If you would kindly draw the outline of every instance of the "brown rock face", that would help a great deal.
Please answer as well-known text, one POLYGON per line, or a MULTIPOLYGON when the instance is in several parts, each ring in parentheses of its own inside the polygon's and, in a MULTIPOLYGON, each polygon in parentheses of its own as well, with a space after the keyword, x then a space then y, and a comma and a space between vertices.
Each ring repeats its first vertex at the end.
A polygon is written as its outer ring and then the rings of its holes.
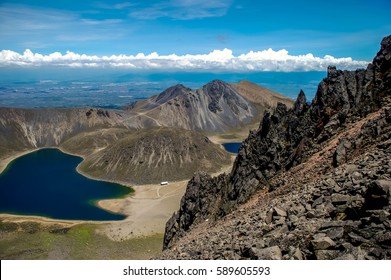
POLYGON ((256 85, 249 82, 243 82, 236 84, 229 84, 220 80, 215 80, 196 90, 192 90, 181 85, 177 85, 169 88, 161 93, 146 100, 137 102, 128 108, 129 112, 137 114, 141 123, 148 121, 155 125, 169 127, 177 127, 190 130, 216 132, 222 132, 254 123, 255 119, 262 115, 266 109, 275 107, 278 101, 283 102, 289 106, 293 105, 293 101, 281 95, 256 85))
POLYGON ((279 103, 273 113, 266 113, 258 130, 251 132, 248 138, 243 142, 231 173, 217 178, 210 178, 206 175, 199 175, 189 182, 188 191, 182 200, 180 209, 167 224, 164 246, 166 250, 163 256, 177 258, 176 252, 182 251, 184 258, 225 258, 225 256, 249 258, 248 249, 262 241, 267 243, 262 247, 272 247, 276 245, 291 258, 377 258, 390 258, 391 253, 387 238, 383 240, 375 231, 386 232, 390 225, 390 209, 388 186, 391 179, 391 151, 391 35, 383 39, 380 50, 368 68, 354 71, 342 71, 329 66, 327 77, 320 82, 315 98, 310 105, 306 103, 305 94, 301 91, 292 110, 279 103), (209 227, 215 226, 220 231, 213 237, 197 237, 197 241, 187 245, 180 241, 194 238, 192 230, 201 231, 206 219, 209 227), (267 215, 272 207, 288 209, 286 217, 282 215, 267 215), (371 244, 365 252, 356 249, 363 244, 371 244), (308 240, 308 234, 314 235, 319 242, 308 240), (196 201, 196 207, 187 208, 191 201, 196 201), (196 255, 193 250, 203 252, 204 248, 208 253, 196 255), (207 239, 215 245, 205 248, 207 239), (233 248, 223 253, 225 246, 233 248))

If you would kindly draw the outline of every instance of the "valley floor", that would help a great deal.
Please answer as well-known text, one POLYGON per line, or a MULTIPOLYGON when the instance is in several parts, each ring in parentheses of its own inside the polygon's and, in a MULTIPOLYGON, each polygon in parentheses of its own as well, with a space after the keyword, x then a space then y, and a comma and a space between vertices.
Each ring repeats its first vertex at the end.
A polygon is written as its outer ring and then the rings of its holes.
POLYGON ((180 200, 185 191, 186 181, 170 183, 168 186, 152 185, 138 186, 134 188, 136 192, 122 199, 105 200, 97 202, 99 206, 110 211, 117 212, 127 215, 126 219, 120 221, 98 222, 58 220, 35 216, 27 216, 0 214, 0 259, 148 259, 161 252, 162 248, 164 228, 166 222, 172 214, 179 208, 180 200), (80 237, 85 241, 79 242, 80 237), (139 244, 143 244, 141 249, 139 244), (88 249, 93 246, 93 250, 88 249), (118 250, 122 253, 117 254, 118 250))

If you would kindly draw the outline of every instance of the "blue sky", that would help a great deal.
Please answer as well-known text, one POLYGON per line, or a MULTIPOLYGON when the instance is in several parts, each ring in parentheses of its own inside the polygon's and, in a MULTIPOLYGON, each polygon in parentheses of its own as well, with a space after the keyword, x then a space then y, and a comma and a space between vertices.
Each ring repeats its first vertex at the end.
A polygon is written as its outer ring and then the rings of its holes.
MULTIPOLYGON (((286 50, 290 56, 304 56, 310 53, 315 57, 310 61, 317 61, 327 56, 335 58, 345 58, 350 57, 354 60, 334 63, 354 67, 362 65, 364 61, 370 61, 378 51, 381 38, 391 34, 391 0, 355 0, 303 1, 197 0, 145 1, 138 0, 106 1, 88 1, 58 0, 54 1, 0 0, 0 49, 13 51, 0 55, 3 60, 19 60, 26 64, 39 61, 40 65, 54 58, 45 56, 58 51, 63 55, 68 51, 72 52, 67 58, 61 59, 65 63, 77 59, 82 59, 71 54, 88 55, 84 59, 82 65, 96 66, 103 60, 102 56, 120 55, 155 54, 146 58, 136 58, 148 60, 149 65, 144 67, 157 67, 152 59, 174 54, 180 57, 181 64, 173 67, 186 67, 188 62, 185 55, 210 55, 206 59, 220 54, 222 58, 217 62, 233 68, 239 63, 237 58, 241 55, 247 55, 247 59, 255 58, 249 54, 272 49, 269 53, 272 58, 278 50, 286 50), (43 58, 34 56, 35 53, 42 54, 43 58), (22 56, 26 49, 32 50, 22 56), (218 49, 221 53, 212 53, 218 49)), ((134 57, 130 57, 129 67, 141 67, 134 57)), ((205 60, 203 56, 194 58, 189 62, 195 67, 205 67, 200 64, 194 64, 194 60, 205 60)), ((263 69, 269 70, 278 67, 270 62, 263 69)), ((178 61, 178 57, 162 57, 167 61, 178 61)), ((287 60, 287 53, 276 53, 283 60, 287 60)), ((306 70, 314 70, 310 67, 299 66, 306 70)), ((262 52, 262 60, 268 54, 262 52)), ((0 62, 4 66, 9 64, 0 62)))

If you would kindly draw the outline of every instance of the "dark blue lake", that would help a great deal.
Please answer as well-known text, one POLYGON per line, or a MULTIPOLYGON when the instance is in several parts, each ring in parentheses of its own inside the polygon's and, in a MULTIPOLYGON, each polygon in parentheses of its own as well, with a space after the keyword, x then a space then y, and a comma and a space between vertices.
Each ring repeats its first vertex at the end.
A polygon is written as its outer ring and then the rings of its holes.
POLYGON ((228 152, 237 154, 239 150, 239 148, 242 143, 240 142, 238 143, 224 143, 223 145, 224 147, 228 152))
POLYGON ((114 198, 118 198, 130 193, 130 189, 121 185, 100 181, 92 180, 81 175, 76 171, 76 167, 83 159, 63 153, 57 149, 43 149, 23 156, 13 161, 8 167, 0 176, 0 212, 3 213, 29 215, 35 215, 58 219, 103 221, 110 220, 123 220, 125 216, 109 212, 95 206, 97 200, 114 198))

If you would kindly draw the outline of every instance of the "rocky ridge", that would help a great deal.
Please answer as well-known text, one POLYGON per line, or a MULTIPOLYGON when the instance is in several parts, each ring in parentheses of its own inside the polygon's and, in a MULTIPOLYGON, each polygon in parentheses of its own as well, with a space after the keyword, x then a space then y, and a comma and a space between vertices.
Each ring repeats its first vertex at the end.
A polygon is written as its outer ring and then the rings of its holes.
POLYGON ((8 157, 14 153, 43 147, 53 147, 59 145, 68 139, 81 133, 95 131, 106 128, 118 128, 129 129, 129 126, 124 122, 121 113, 113 110, 106 110, 94 108, 74 108, 70 109, 56 108, 25 109, 19 108, 0 108, 0 159, 8 157))
POLYGON ((138 117, 142 119, 147 119, 156 125, 168 127, 176 127, 196 131, 225 132, 231 129, 245 126, 251 124, 269 108, 275 107, 277 101, 282 102, 290 107, 294 103, 291 99, 264 88, 248 82, 241 82, 237 84, 229 84, 220 80, 215 80, 196 90, 192 90, 180 84, 169 88, 161 93, 148 99, 137 102, 127 109, 131 112, 140 112, 138 117))
POLYGON ((251 132, 248 138, 242 145, 231 173, 213 178, 206 174, 197 174, 188 184, 186 193, 181 202, 180 210, 167 222, 162 258, 201 259, 205 258, 232 259, 242 258, 263 259, 335 259, 390 258, 390 191, 391 177, 390 173, 391 103, 391 36, 383 39, 380 50, 368 68, 354 71, 341 71, 329 66, 327 77, 319 84, 317 93, 311 105, 307 103, 304 93, 300 92, 292 110, 280 103, 273 113, 266 113, 258 130, 251 132))

